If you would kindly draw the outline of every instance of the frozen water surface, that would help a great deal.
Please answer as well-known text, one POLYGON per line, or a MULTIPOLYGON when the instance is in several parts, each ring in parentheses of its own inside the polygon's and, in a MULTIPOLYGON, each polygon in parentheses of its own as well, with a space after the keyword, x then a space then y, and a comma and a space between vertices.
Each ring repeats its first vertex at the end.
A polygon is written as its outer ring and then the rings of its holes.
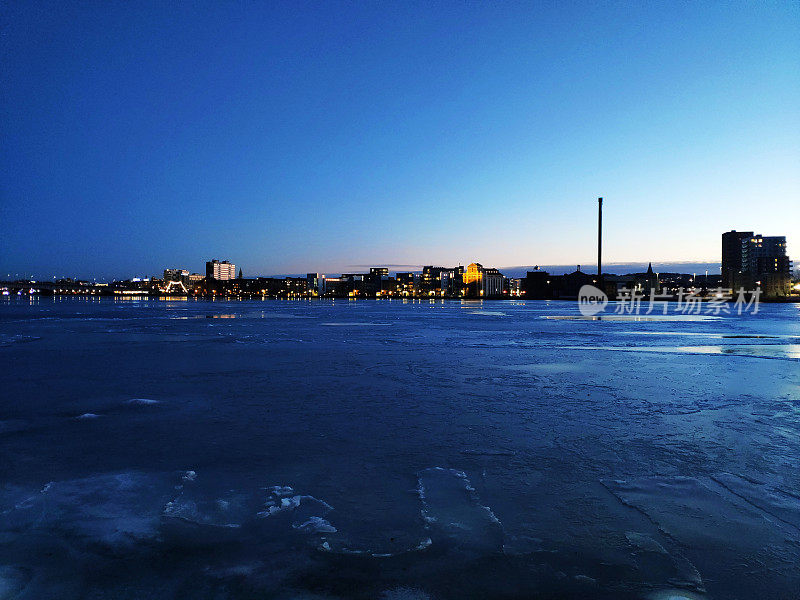
POLYGON ((0 598, 278 598, 546 598, 733 599, 800 598, 800 306, 763 304, 758 315, 582 318, 571 303, 533 302, 272 301, 243 302, 41 299, 0 303, 0 354, 3 360, 0 447, 0 598))

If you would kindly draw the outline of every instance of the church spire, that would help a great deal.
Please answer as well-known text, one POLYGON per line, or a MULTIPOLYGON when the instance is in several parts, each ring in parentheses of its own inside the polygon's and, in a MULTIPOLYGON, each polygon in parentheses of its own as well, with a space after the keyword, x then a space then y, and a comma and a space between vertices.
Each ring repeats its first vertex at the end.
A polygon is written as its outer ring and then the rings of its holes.
POLYGON ((650 262, 648 266, 647 274, 649 275, 653 275, 654 273, 652 267, 652 263, 650 262))

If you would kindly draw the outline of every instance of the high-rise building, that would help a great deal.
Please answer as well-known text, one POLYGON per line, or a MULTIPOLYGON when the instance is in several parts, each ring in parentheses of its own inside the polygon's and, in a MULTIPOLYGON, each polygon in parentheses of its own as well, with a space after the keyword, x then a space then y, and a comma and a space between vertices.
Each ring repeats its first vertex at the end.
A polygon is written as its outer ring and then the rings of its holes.
POLYGON ((219 280, 228 280, 235 279, 236 275, 236 265, 227 261, 220 261, 215 259, 206 263, 206 277, 210 279, 219 280))
POLYGON ((723 286, 732 289, 736 286, 736 282, 742 272, 742 262, 743 244, 754 235, 752 231, 748 232, 739 232, 733 230, 722 234, 722 262, 721 269, 723 286))
POLYGON ((742 232, 730 231, 722 234, 722 280, 725 287, 736 289, 742 287, 749 290, 759 286, 765 297, 777 297, 788 296, 790 289, 792 264, 788 257, 785 236, 764 236, 750 232, 742 232))
POLYGON ((307 289, 308 293, 313 296, 319 296, 324 294, 324 276, 318 273, 309 273, 306 275, 307 289))

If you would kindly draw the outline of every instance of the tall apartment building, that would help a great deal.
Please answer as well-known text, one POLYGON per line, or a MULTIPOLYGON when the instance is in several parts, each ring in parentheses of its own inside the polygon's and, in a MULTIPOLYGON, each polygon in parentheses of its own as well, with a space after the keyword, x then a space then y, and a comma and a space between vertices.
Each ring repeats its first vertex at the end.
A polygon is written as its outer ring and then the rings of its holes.
POLYGON ((727 288, 735 288, 742 272, 742 253, 743 244, 753 237, 754 232, 739 232, 733 230, 722 234, 722 285, 727 288))
POLYGON ((220 261, 215 259, 206 263, 206 277, 210 279, 219 280, 230 280, 236 278, 236 265, 227 261, 220 261))
POLYGON ((789 295, 791 279, 791 262, 788 257, 785 236, 764 236, 750 232, 742 232, 730 231, 722 234, 722 280, 725 287, 736 289, 741 287, 748 289, 761 288, 765 297, 780 297, 789 295))

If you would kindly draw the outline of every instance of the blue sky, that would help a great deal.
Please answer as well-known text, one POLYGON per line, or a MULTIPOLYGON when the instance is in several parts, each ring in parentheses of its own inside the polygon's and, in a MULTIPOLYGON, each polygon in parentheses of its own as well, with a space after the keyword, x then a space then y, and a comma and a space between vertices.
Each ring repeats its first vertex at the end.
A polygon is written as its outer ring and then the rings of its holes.
POLYGON ((597 196, 605 197, 605 262, 718 261, 721 231, 735 229, 787 236, 791 255, 800 257, 800 11, 799 3, 628 3, 326 2, 322 3, 140 2, 37 3, 13 1, 1 8, 0 158, 0 273, 113 277, 157 273, 169 265, 200 271, 208 258, 227 259, 243 266, 246 275, 351 270, 358 264, 462 264, 477 260, 488 266, 593 263, 597 196))

